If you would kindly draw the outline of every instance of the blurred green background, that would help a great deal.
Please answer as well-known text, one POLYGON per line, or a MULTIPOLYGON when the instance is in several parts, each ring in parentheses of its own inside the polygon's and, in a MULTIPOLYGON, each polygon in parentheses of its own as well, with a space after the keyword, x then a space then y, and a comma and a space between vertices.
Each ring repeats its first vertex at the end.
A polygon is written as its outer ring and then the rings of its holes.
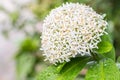
MULTIPOLYGON (((120 0, 23 0, 25 1, 17 0, 4 0, 0 1, 0 42, 1 46, 0 47, 0 80, 35 80, 36 75, 43 69, 48 66, 51 65, 47 62, 43 62, 44 59, 41 54, 43 53, 39 49, 41 44, 40 41, 40 37, 42 30, 42 26, 43 20, 48 13, 50 12, 50 10, 59 6, 64 3, 69 2, 76 2, 83 3, 92 7, 97 13, 102 14, 106 14, 105 20, 107 20, 109 24, 109 29, 111 36, 113 40, 113 43, 115 47, 117 57, 120 56, 120 0), (7 74, 9 75, 12 73, 13 73, 12 78, 10 76, 7 76, 9 78, 4 78, 5 76, 3 76, 3 71, 5 75, 7 74), (9 68, 8 63, 10 63, 13 61, 14 64, 10 67, 9 68), (6 69, 14 69, 8 73, 9 70, 6 69), (11 57, 6 57, 6 56, 10 56, 11 57), (3 66, 7 66, 6 68, 3 66), (5 69, 7 70, 2 70, 5 69), (12 53, 11 51, 12 49, 12 53)), ((77 76, 82 78, 85 75, 84 74, 83 75, 83 76, 77 76)), ((79 80, 79 78, 76 78, 76 80, 79 80)))

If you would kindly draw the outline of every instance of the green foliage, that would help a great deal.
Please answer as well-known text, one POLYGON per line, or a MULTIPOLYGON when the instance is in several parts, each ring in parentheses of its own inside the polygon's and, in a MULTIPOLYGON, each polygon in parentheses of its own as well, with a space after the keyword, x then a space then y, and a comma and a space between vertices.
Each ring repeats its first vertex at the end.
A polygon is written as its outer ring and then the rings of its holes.
POLYGON ((46 69, 38 75, 37 80, 72 80, 76 78, 76 77, 86 64, 89 60, 89 58, 85 58, 77 57, 79 58, 74 58, 69 62, 65 64, 62 64, 62 67, 61 64, 56 67, 55 66, 51 66, 46 69))
MULTIPOLYGON (((109 36, 110 35, 104 35, 103 37, 102 35, 102 40, 98 45, 98 49, 95 49, 95 53, 93 53, 94 55, 97 51, 97 55, 87 56, 88 58, 80 57, 78 57, 71 59, 71 61, 64 64, 65 65, 60 66, 60 68, 61 69, 57 70, 58 68, 55 68, 52 70, 48 68, 45 72, 40 73, 39 78, 36 80, 46 80, 50 79, 55 80, 74 80, 79 73, 85 66, 90 60, 94 61, 97 63, 91 64, 90 63, 91 67, 90 70, 88 67, 88 72, 86 78, 86 80, 118 80, 120 79, 119 74, 120 76, 120 73, 117 67, 116 68, 115 59, 115 53, 114 48, 112 44, 112 42, 109 36), (89 59, 90 56, 91 59, 89 59), (100 57, 102 58, 99 58, 100 57), (97 62, 96 61, 97 59, 97 62)), ((59 65, 57 66, 59 67, 59 65)))
POLYGON ((56 80, 56 79, 58 75, 57 72, 58 74, 57 69, 57 67, 53 66, 51 66, 49 67, 43 71, 38 75, 37 80, 56 80))
POLYGON ((69 62, 65 64, 60 73, 60 74, 56 80, 72 80, 76 78, 76 77, 83 68, 83 66, 84 68, 86 64, 89 60, 89 58, 85 58, 80 57, 76 58, 73 59, 69 62))
POLYGON ((23 54, 17 58, 16 62, 17 68, 16 66, 17 70, 17 75, 18 73, 17 78, 19 80, 26 80, 28 75, 29 73, 30 75, 30 73, 33 69, 33 68, 35 61, 35 57, 27 53, 26 53, 24 54, 23 54))
POLYGON ((16 62, 16 66, 17 76, 17 80, 34 80, 34 77, 32 77, 36 75, 35 68, 39 60, 40 62, 41 58, 38 54, 37 56, 37 52, 39 49, 39 40, 36 38, 33 39, 29 37, 30 38, 26 38, 22 43, 21 41, 21 45, 19 46, 21 46, 20 50, 19 50, 17 55, 15 56, 16 62))
POLYGON ((19 12, 14 12, 9 14, 11 19, 14 25, 15 22, 16 24, 16 22, 19 17, 19 12))
POLYGON ((112 44, 113 42, 110 35, 109 36, 109 31, 107 27, 107 30, 108 34, 106 35, 104 35, 100 38, 102 38, 102 41, 106 41, 110 43, 112 48, 111 50, 103 54, 105 57, 110 58, 115 61, 115 50, 113 45, 112 44))
POLYGON ((100 61, 91 66, 87 73, 86 78, 85 80, 120 80, 120 73, 117 67, 116 66, 115 62, 113 60, 109 59, 103 59, 105 60, 100 60, 100 61))
POLYGON ((111 51, 112 49, 112 44, 110 42, 106 41, 101 41, 98 45, 98 49, 96 51, 101 54, 103 54, 111 51))
POLYGON ((111 50, 111 51, 107 53, 106 53, 103 55, 107 58, 113 59, 111 60, 115 61, 115 51, 113 46, 111 50))
POLYGON ((94 50, 99 54, 101 54, 105 57, 110 58, 115 61, 115 51, 113 46, 110 42, 106 41, 103 41, 98 44, 98 49, 94 50))
MULTIPOLYGON (((107 14, 106 19, 107 17, 107 21, 109 21, 113 22, 113 26, 115 29, 113 39, 115 35, 115 45, 118 51, 120 50, 119 48, 120 46, 120 38, 119 34, 120 30, 120 22, 119 24, 120 18, 120 5, 119 0, 38 0, 38 3, 34 4, 31 5, 31 8, 33 12, 34 12, 38 19, 42 20, 49 12, 52 9, 66 2, 77 2, 84 3, 91 6, 99 13, 105 13, 107 14)), ((95 50, 95 54, 97 51, 97 55, 94 57, 99 58, 97 57, 102 56, 102 60, 99 59, 98 62, 93 65, 92 66, 90 69, 88 67, 88 72, 86 78, 86 80, 120 80, 119 73, 117 68, 115 64, 115 52, 114 48, 112 44, 113 42, 109 34, 109 32, 108 35, 105 35, 101 37, 102 39, 102 43, 101 41, 98 45, 99 48, 95 50), (104 59, 107 58, 109 59, 104 59)), ((28 76, 35 73, 35 71, 34 69, 37 63, 40 62, 40 59, 36 53, 38 50, 39 52, 39 43, 40 39, 28 38, 21 44, 21 46, 20 50, 18 53, 16 58, 17 66, 18 79, 21 80, 30 80, 27 78, 32 76, 28 76)), ((44 70, 37 76, 37 80, 74 80, 74 79, 84 67, 89 60, 86 58, 82 58, 78 57, 78 58, 73 59, 72 58, 70 62, 62 64, 60 64, 57 66, 51 66, 44 70)), ((18 13, 15 12, 15 13, 10 14, 13 22, 16 22, 17 17, 18 13)), ((92 54, 91 59, 92 61, 96 61, 96 59, 93 59, 92 54)), ((80 80, 82 79, 77 79, 80 80)), ((106 31, 108 32, 110 31, 106 31)), ((34 36, 36 36, 35 34, 34 36)), ((32 77, 34 77, 33 75, 32 77)))
POLYGON ((39 47, 39 40, 37 39, 26 38, 21 44, 21 51, 28 52, 35 52, 39 47))
POLYGON ((100 38, 102 38, 102 40, 98 45, 98 49, 95 49, 95 51, 99 54, 103 54, 101 55, 107 58, 110 58, 115 61, 115 52, 114 48, 112 44, 112 41, 109 34, 105 35, 104 35, 100 38))

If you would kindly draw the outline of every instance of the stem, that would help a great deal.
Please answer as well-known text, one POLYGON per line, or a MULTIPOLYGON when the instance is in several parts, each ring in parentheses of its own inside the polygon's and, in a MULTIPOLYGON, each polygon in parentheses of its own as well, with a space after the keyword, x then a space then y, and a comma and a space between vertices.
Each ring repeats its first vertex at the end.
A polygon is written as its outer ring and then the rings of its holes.
POLYGON ((91 51, 91 54, 94 60, 99 61, 99 57, 96 53, 92 53, 91 51))

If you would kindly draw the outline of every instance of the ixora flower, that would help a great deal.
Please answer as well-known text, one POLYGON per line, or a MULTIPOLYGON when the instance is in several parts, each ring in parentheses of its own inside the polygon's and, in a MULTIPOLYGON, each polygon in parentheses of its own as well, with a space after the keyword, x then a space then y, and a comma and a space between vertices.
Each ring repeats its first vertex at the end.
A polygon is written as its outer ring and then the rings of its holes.
POLYGON ((90 52, 92 52, 94 48, 98 48, 97 44, 101 41, 101 40, 100 36, 104 35, 106 33, 105 31, 107 24, 108 23, 104 20, 104 16, 102 15, 97 14, 91 7, 81 4, 77 3, 66 3, 59 7, 52 10, 49 15, 45 18, 43 25, 43 29, 41 39, 42 37, 42 42, 41 40, 42 45, 41 49, 45 52, 44 53, 43 55, 47 58, 45 60, 51 61, 49 62, 55 64, 58 62, 62 63, 65 61, 67 62, 71 60, 69 59, 75 57, 75 56, 80 54, 82 56, 87 55, 85 54, 90 55, 90 52))

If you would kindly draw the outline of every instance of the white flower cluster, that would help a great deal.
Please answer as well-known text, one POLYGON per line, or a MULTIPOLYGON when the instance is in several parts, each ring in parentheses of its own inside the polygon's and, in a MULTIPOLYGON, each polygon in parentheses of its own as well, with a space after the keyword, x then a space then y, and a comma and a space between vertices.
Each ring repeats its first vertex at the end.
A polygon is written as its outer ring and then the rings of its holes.
POLYGON ((83 56, 87 54, 88 55, 90 55, 90 52, 92 52, 94 48, 98 48, 97 45, 101 40, 100 36, 102 36, 105 32, 106 34, 105 30, 107 25, 107 23, 104 19, 104 16, 97 14, 93 9, 88 6, 82 4, 76 3, 67 3, 57 8, 52 10, 49 15, 45 18, 43 26, 42 39, 41 44, 42 42, 42 48, 41 48, 44 52, 44 54, 43 55, 47 58, 44 60, 47 60, 54 64, 58 62, 62 63, 65 61, 70 61, 70 58, 74 57, 79 54, 83 56))

